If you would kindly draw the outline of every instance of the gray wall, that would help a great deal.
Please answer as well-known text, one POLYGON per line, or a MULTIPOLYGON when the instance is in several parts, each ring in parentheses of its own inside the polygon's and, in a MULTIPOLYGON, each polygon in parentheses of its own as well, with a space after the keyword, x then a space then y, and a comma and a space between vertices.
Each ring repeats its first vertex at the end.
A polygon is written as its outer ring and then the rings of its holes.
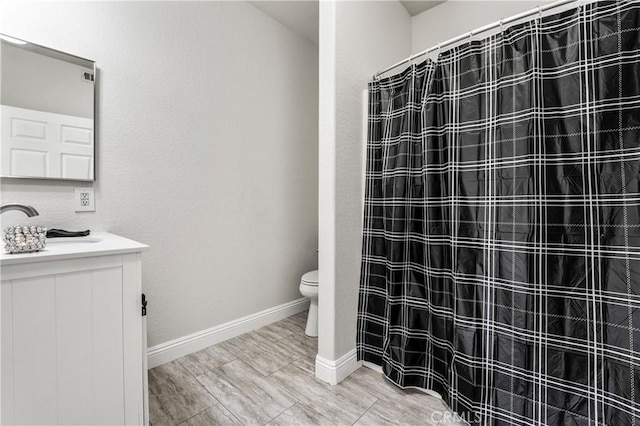
POLYGON ((2 68, 0 86, 0 103, 4 105, 73 116, 88 118, 93 118, 94 99, 94 89, 93 84, 81 80, 81 72, 84 68, 78 65, 26 50, 5 41, 0 46, 0 64, 2 68))
POLYGON ((320 328, 319 354, 329 360, 336 360, 355 348, 362 236, 363 192, 363 153, 366 122, 364 92, 373 73, 409 55, 411 47, 411 18, 399 1, 345 1, 320 3, 320 57, 321 79, 320 102, 320 256, 319 296, 320 328))
MULTIPOLYGON (((548 3, 553 0, 546 0, 492 1, 474 0, 476 1, 447 1, 412 18, 412 53, 417 53, 452 38, 489 24, 534 8, 543 4, 548 3)), ((485 33, 477 38, 482 38, 490 33, 485 33)))
POLYGON ((109 231, 151 245, 151 250, 143 255, 143 288, 149 299, 148 329, 150 347, 299 298, 298 284, 302 273, 317 268, 317 142, 318 46, 296 35, 246 2, 4 2, 0 25, 7 34, 95 60, 100 70, 97 133, 96 213, 73 213, 73 184, 2 180, 2 202, 25 202, 39 209, 41 216, 28 219, 16 211, 2 214, 2 225, 41 222, 52 227, 109 231))

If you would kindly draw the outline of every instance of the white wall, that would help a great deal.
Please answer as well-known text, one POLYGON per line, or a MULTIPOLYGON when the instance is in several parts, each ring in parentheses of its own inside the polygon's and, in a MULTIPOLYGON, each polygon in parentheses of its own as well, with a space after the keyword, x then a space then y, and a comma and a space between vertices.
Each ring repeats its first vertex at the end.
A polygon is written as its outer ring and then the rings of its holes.
POLYGON ((301 274, 317 267, 317 88, 318 50, 313 43, 298 36, 246 2, 43 2, 39 3, 3 2, 0 24, 3 33, 96 60, 98 68, 97 172, 95 213, 73 213, 73 187, 81 184, 54 182, 7 180, 2 181, 2 203, 21 202, 33 205, 42 215, 29 219, 16 211, 2 214, 3 226, 20 223, 44 223, 52 228, 106 230, 149 244, 152 249, 143 256, 143 286, 149 300, 149 345, 151 346, 299 298, 298 285, 301 274))
POLYGON ((523 0, 513 1, 453 1, 449 0, 412 18, 412 54, 422 51, 445 41, 483 26, 534 8, 554 0, 527 1, 523 0))
POLYGON ((356 2, 350 1, 320 2, 320 241, 319 356, 329 360, 336 360, 355 348, 357 303, 360 274, 362 228, 362 169, 363 131, 363 92, 374 73, 410 54, 411 40, 411 18, 399 1, 356 2))

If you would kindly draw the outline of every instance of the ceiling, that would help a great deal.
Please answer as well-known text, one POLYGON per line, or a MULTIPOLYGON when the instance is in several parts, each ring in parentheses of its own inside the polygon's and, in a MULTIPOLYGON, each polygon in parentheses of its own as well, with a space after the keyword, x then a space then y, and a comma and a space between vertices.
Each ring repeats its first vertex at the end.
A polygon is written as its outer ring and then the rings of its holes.
POLYGON ((427 10, 444 2, 446 0, 400 0, 400 1, 410 15, 413 16, 417 15, 427 10))
POLYGON ((319 4, 317 0, 313 1, 286 1, 257 0, 249 2, 286 27, 316 44, 318 44, 319 16, 319 4))
MULTIPOLYGON (((286 27, 316 44, 318 44, 319 15, 319 5, 318 0, 255 0, 250 2, 256 7, 286 27)), ((419 14, 435 6, 444 2, 446 0, 400 0, 400 2, 411 16, 419 14)))

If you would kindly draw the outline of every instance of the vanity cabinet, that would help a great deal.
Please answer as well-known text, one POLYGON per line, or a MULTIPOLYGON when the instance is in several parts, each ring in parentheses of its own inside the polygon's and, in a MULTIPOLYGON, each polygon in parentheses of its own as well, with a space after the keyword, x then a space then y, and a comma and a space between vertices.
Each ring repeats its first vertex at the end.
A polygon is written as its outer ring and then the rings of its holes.
POLYGON ((30 254, 2 255, 1 262, 1 416, 2 424, 137 425, 148 423, 146 403, 146 324, 141 313, 141 258, 145 245, 110 234, 91 234, 94 239, 64 243, 48 243, 44 251, 30 254))

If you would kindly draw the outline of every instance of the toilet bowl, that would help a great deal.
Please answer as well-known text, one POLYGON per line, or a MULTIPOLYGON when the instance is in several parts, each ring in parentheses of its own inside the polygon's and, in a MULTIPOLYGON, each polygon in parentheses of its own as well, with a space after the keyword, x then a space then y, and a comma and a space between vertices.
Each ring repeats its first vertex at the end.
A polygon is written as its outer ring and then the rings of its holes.
POLYGON ((299 288, 301 295, 310 299, 310 304, 305 332, 309 337, 317 337, 318 333, 318 271, 314 270, 306 273, 302 276, 299 288))

